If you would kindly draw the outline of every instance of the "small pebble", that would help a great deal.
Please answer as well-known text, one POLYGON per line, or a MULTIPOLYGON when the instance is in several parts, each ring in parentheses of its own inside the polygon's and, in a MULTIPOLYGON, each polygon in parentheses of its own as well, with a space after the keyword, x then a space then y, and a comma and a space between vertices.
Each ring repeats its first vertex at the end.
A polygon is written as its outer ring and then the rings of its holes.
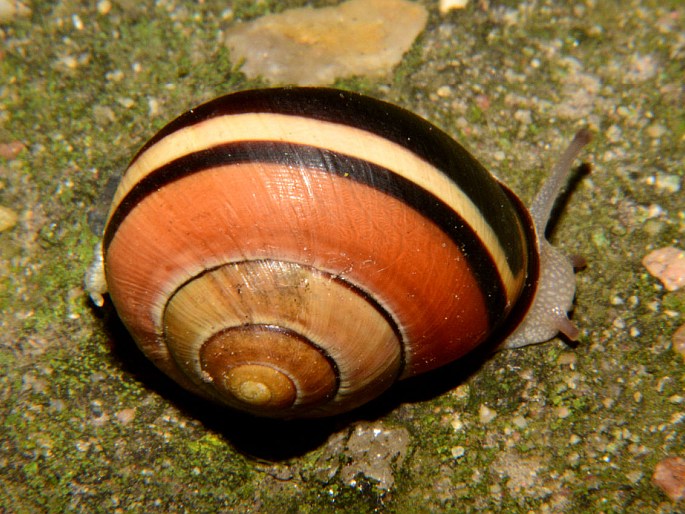
POLYGON ((666 133, 667 130, 663 125, 656 123, 651 125, 646 129, 647 134, 652 138, 658 138, 662 136, 666 133))
POLYGON ((665 247, 652 252, 643 258, 642 263, 650 274, 660 280, 668 291, 674 291, 685 285, 685 251, 679 249, 674 247, 665 247))
POLYGON ((607 129, 606 134, 606 138, 612 143, 619 143, 622 139, 622 132, 619 126, 613 125, 607 129))
POLYGON ((521 430, 526 428, 528 424, 528 421, 523 416, 519 415, 516 415, 512 420, 513 424, 519 429, 521 429, 521 430))
POLYGON ((638 470, 634 470, 627 473, 626 474, 626 478, 633 484, 637 484, 643 477, 643 473, 638 470))
POLYGON ((564 406, 563 406, 556 408, 556 413, 559 418, 564 419, 570 416, 571 412, 569 408, 564 406))
POLYGON ((135 101, 131 98, 127 97, 121 97, 117 98, 117 103, 123 107, 127 109, 131 108, 135 105, 135 101))
POLYGON ((0 22, 8 21, 15 18, 23 16, 29 16, 31 13, 31 9, 17 0, 0 0, 0 22))
POLYGON ((672 337, 673 349, 685 359, 685 325, 682 325, 675 331, 672 337))
POLYGON ((451 449, 451 454, 453 458, 457 459, 462 457, 465 453, 465 448, 462 446, 456 446, 452 448, 451 449))
POLYGON ((637 83, 645 82, 655 77, 659 69, 659 65, 658 61, 654 56, 650 55, 645 56, 635 53, 630 58, 628 61, 628 66, 625 72, 625 77, 628 82, 637 83))
POLYGON ((485 424, 489 423, 496 418, 497 412, 491 409, 484 405, 481 405, 479 411, 479 416, 481 423, 485 424))
POLYGON ((475 103, 479 109, 485 111, 489 109, 491 104, 490 98, 486 95, 484 94, 480 94, 475 97, 475 103))
POLYGON ((84 29, 84 24, 82 20, 78 14, 73 14, 72 17, 72 23, 75 29, 80 31, 84 29))
POLYGON ((652 479, 655 485, 659 487, 672 501, 679 501, 685 499, 685 459, 681 457, 668 457, 657 464, 652 479))
POLYGON ((76 56, 70 55, 62 55, 57 61, 57 67, 69 70, 73 70, 79 67, 79 62, 76 56))
POLYGON ((441 14, 445 14, 452 10, 460 9, 464 9, 468 3, 468 0, 440 0, 439 6, 439 10, 441 14))
POLYGON ((459 432, 463 430, 465 426, 463 422, 460 418, 458 414, 455 414, 452 420, 451 420, 450 424, 455 432, 459 432))
POLYGON ((442 85, 444 86, 439 87, 436 92, 437 95, 442 98, 446 98, 452 95, 453 91, 451 87, 446 85, 442 85))
POLYGON ((680 176, 673 174, 657 173, 655 179, 654 185, 658 188, 668 193, 674 193, 680 191, 681 186, 680 181, 680 176))
POLYGON ((531 111, 527 110, 519 109, 514 114, 514 119, 526 125, 530 125, 532 122, 532 118, 531 111))
POLYGON ((107 413, 103 413, 100 415, 95 415, 91 417, 91 424, 96 427, 101 427, 105 425, 109 422, 109 416, 107 413))
POLYGON ((97 4, 97 10, 99 14, 104 15, 108 14, 111 10, 112 9, 112 5, 110 1, 108 0, 100 0, 97 4))
POLYGON ((16 212, 6 207, 0 206, 0 232, 2 232, 10 229, 16 225, 18 218, 18 216, 16 212))
POLYGON ((15 142, 4 143, 0 143, 0 158, 11 160, 17 157, 22 150, 27 147, 21 142, 19 141, 13 141, 15 142))
POLYGON ((121 410, 116 413, 116 417, 119 423, 126 425, 130 423, 135 418, 136 410, 137 409, 131 408, 121 410))

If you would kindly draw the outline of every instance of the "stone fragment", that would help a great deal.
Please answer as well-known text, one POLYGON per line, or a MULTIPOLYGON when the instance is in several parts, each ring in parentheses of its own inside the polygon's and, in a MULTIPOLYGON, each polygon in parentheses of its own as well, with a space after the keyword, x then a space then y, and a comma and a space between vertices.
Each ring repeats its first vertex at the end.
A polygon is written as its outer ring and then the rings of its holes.
POLYGON ((655 250, 644 257, 642 263, 650 274, 660 280, 668 291, 674 291, 685 285, 685 251, 679 249, 674 247, 667 247, 655 250))
POLYGON ((336 78, 354 76, 381 76, 396 65, 425 26, 428 17, 426 9, 419 4, 405 0, 350 0, 337 6, 317 9, 309 7, 288 10, 278 14, 264 16, 251 22, 239 23, 227 30, 226 41, 234 61, 243 61, 242 71, 250 78, 261 76, 271 82, 280 84, 321 85, 333 83, 336 78))
POLYGON ((11 160, 18 156, 18 155, 26 146, 22 142, 18 141, 14 141, 9 143, 0 143, 0 158, 11 160))
POLYGON ((672 501, 679 501, 685 499, 685 459, 681 457, 669 457, 664 459, 656 465, 652 479, 653 483, 659 487, 672 501))
POLYGON ((17 213, 11 209, 6 207, 0 206, 0 232, 2 232, 11 229, 17 223, 18 217, 17 213))
POLYGON ((685 324, 676 329, 672 337, 673 349, 685 359, 685 324))
POLYGON ((484 404, 479 407, 479 418, 482 424, 488 424, 496 418, 497 414, 495 410, 489 408, 484 404))
POLYGON ((452 10, 460 9, 464 9, 468 3, 468 0, 440 0, 439 5, 439 10, 441 14, 445 14, 452 10))

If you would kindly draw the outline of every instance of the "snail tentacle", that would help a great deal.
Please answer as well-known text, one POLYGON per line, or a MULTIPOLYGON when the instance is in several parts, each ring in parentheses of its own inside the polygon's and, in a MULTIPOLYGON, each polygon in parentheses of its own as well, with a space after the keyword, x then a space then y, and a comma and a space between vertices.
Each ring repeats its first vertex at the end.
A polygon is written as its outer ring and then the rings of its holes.
POLYGON ((515 348, 547 341, 561 333, 571 340, 576 340, 580 331, 568 318, 568 312, 571 310, 575 293, 575 268, 584 266, 584 259, 580 257, 567 257, 545 239, 545 232, 555 200, 572 170, 572 165, 582 149, 591 141, 591 133, 586 129, 579 130, 570 144, 556 163, 531 205, 530 214, 535 228, 540 268, 538 278, 535 282, 532 302, 526 315, 516 329, 503 343, 503 347, 515 348))

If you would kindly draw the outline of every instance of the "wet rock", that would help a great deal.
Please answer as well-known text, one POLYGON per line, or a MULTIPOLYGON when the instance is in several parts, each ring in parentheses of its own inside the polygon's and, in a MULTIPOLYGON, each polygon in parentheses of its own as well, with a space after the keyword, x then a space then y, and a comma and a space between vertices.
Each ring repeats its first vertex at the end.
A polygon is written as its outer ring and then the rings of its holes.
POLYGON ((402 465, 408 453, 410 438, 408 431, 403 428, 391 428, 379 423, 358 423, 350 433, 338 433, 331 436, 322 455, 318 458, 316 468, 312 475, 314 479, 327 484, 337 476, 346 484, 353 487, 359 486, 361 482, 366 481, 382 492, 388 492, 395 485, 395 475, 402 465))
POLYGON ((392 488, 395 482, 395 471, 400 469, 407 454, 410 437, 406 429, 402 428, 387 428, 378 423, 372 424, 360 424, 355 427, 346 446, 345 455, 351 460, 341 469, 341 480, 352 486, 360 476, 375 483, 379 489, 386 491, 392 488))
POLYGON ((334 478, 339 471, 341 463, 341 456, 345 450, 345 445, 348 435, 346 432, 339 432, 330 436, 324 450, 323 454, 318 458, 315 470, 312 476, 318 481, 327 484, 334 478))

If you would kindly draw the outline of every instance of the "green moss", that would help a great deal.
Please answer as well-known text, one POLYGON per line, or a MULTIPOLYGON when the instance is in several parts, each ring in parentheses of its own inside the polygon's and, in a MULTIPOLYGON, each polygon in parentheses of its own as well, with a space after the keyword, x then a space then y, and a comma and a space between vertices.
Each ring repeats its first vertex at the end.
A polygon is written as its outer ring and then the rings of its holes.
POLYGON ((663 297, 662 304, 664 309, 673 311, 678 312, 682 314, 685 313, 685 292, 680 291, 672 293, 667 294, 663 297))

